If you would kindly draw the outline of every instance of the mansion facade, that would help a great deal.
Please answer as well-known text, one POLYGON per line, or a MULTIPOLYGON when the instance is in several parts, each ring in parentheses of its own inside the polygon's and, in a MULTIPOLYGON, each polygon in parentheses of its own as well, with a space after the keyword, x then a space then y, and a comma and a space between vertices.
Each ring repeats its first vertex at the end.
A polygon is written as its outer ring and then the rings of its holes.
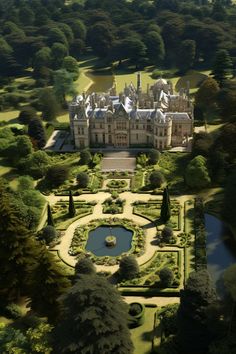
POLYGON ((183 89, 177 94, 174 94, 172 84, 163 79, 158 79, 151 88, 149 84, 144 92, 141 85, 141 74, 138 72, 136 88, 132 83, 129 86, 125 85, 124 91, 117 96, 116 89, 116 85, 106 93, 94 93, 87 95, 83 94, 75 97, 69 106, 70 122, 70 126, 71 132, 74 142, 76 148, 81 149, 88 147, 115 147, 119 148, 140 147, 153 147, 160 150, 172 147, 181 147, 188 146, 189 140, 193 133, 193 106, 189 96, 189 88, 183 89))

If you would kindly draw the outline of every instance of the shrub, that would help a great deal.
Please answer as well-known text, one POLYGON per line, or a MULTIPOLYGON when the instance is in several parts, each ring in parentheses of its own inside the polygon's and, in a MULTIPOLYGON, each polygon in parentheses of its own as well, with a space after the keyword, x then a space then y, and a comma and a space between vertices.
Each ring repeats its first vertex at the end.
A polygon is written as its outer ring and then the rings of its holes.
POLYGON ((159 151, 155 149, 151 149, 149 152, 149 163, 153 165, 157 163, 159 161, 160 157, 160 153, 159 151))
POLYGON ((119 274, 121 279, 132 279, 136 277, 138 275, 139 271, 139 266, 135 257, 131 255, 130 256, 126 256, 121 259, 120 261, 119 270, 119 274))
POLYGON ((160 188, 164 182, 165 180, 165 179, 161 172, 157 171, 154 171, 150 174, 149 178, 150 184, 153 189, 158 188, 160 188))
POLYGON ((174 275, 173 271, 169 268, 167 267, 165 267, 161 269, 159 273, 160 280, 163 287, 168 287, 172 285, 174 279, 174 275))
POLYGON ((89 274, 91 275, 96 273, 96 269, 91 259, 89 258, 83 258, 76 263, 75 268, 75 276, 77 276, 81 274, 89 274))
POLYGON ((17 319, 23 316, 22 311, 20 307, 16 304, 14 303, 10 303, 12 304, 8 304, 3 310, 3 313, 5 317, 16 320, 17 319))
POLYGON ((161 235, 162 239, 163 242, 167 243, 171 243, 171 241, 173 238, 173 231, 171 227, 166 226, 162 231, 161 235))
POLYGON ((57 233, 56 229, 53 226, 49 225, 45 227, 44 227, 41 232, 40 235, 40 239, 42 239, 46 242, 47 246, 49 244, 56 239, 58 234, 57 233))
POLYGON ((140 326, 144 323, 145 317, 145 307, 143 304, 139 303, 131 303, 129 306, 129 314, 130 316, 129 321, 129 325, 131 328, 140 326))
POLYGON ((133 303, 131 304, 130 305, 129 310, 129 314, 133 316, 135 316, 141 313, 142 311, 142 305, 141 307, 139 303, 133 303))
POLYGON ((77 176, 77 181, 78 187, 82 188, 86 188, 87 187, 89 182, 89 178, 87 174, 88 173, 82 172, 80 172, 77 176))
POLYGON ((48 170, 46 174, 46 179, 49 184, 54 187, 57 187, 64 183, 69 177, 69 167, 66 165, 56 165, 48 168, 48 170))
POLYGON ((85 165, 89 164, 89 163, 91 160, 91 154, 89 150, 87 149, 83 150, 80 153, 80 163, 81 165, 85 165))
POLYGON ((26 107, 20 111, 18 118, 20 122, 20 123, 24 124, 28 124, 30 120, 36 116, 37 116, 37 112, 36 111, 33 107, 29 106, 27 107, 26 107))

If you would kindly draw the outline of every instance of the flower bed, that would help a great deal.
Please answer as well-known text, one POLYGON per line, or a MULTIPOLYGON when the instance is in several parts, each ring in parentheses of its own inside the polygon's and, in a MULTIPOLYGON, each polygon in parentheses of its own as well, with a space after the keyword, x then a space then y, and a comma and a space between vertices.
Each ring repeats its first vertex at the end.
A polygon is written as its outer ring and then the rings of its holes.
POLYGON ((174 273, 174 279, 173 283, 171 287, 172 288, 178 287, 180 283, 181 263, 181 251, 157 251, 153 257, 145 264, 141 268, 138 277, 131 280, 127 280, 120 283, 119 286, 134 286, 134 285, 150 287, 162 288, 159 277, 158 273, 162 268, 167 267, 171 269, 174 273))
MULTIPOLYGON (((134 214, 142 216, 152 221, 156 221, 160 218, 161 206, 162 201, 160 200, 151 200, 147 202, 138 202, 134 203, 133 212, 134 214)), ((174 199, 171 199, 171 217, 168 223, 174 230, 179 230, 181 229, 180 220, 180 211, 181 207, 178 201, 174 199)))
POLYGON ((85 255, 89 256, 96 264, 101 265, 113 265, 118 264, 121 258, 125 255, 129 254, 133 254, 136 256, 140 256, 144 253, 145 249, 145 237, 144 230, 139 226, 130 220, 126 219, 118 219, 120 218, 113 218, 93 220, 87 225, 80 226, 75 230, 69 252, 70 255, 75 256, 79 259, 85 255), (101 257, 98 257, 91 253, 86 250, 86 246, 88 238, 89 232, 95 229, 100 226, 121 226, 133 232, 132 245, 131 249, 127 253, 114 257, 105 256, 101 257))
POLYGON ((115 199, 113 198, 109 198, 105 200, 103 204, 103 213, 114 214, 123 213, 123 208, 125 201, 120 199, 120 198, 115 199))
POLYGON ((107 187, 109 188, 113 188, 118 189, 127 188, 128 184, 127 181, 123 180, 115 179, 113 179, 107 183, 107 187))

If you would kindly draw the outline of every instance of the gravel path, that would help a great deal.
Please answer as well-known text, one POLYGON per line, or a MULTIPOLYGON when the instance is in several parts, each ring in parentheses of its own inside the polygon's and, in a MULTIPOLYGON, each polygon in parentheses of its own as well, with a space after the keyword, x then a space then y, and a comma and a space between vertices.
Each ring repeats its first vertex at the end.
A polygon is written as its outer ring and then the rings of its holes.
MULTIPOLYGON (((141 256, 137 258, 138 263, 141 265, 150 259, 159 248, 155 245, 156 229, 154 224, 145 218, 133 214, 133 208, 132 203, 138 200, 142 201, 146 201, 154 199, 162 199, 162 196, 154 196, 150 194, 138 194, 127 191, 120 194, 120 198, 127 200, 124 207, 124 212, 121 214, 116 214, 115 217, 122 219, 125 218, 129 219, 146 229, 146 252, 141 256)), ((102 213, 102 204, 106 198, 110 197, 110 193, 104 192, 100 192, 96 194, 84 194, 79 196, 75 196, 74 200, 96 201, 97 203, 94 208, 93 214, 84 217, 72 223, 68 228, 63 236, 60 244, 54 248, 58 251, 62 260, 66 263, 74 267, 76 263, 76 258, 68 254, 69 247, 70 247, 74 232, 77 227, 88 223, 93 220, 101 218, 113 218, 114 216, 102 213)), ((113 273, 117 271, 118 265, 113 266, 97 265, 96 267, 97 271, 109 271, 113 273)), ((55 204, 58 200, 68 200, 68 197, 60 197, 49 195, 46 198, 51 205, 55 204)), ((185 200, 191 199, 193 196, 185 196, 177 197, 182 206, 185 200)), ((171 247, 168 247, 167 250, 178 250, 175 246, 171 247)), ((165 250, 164 246, 161 250, 165 250)))

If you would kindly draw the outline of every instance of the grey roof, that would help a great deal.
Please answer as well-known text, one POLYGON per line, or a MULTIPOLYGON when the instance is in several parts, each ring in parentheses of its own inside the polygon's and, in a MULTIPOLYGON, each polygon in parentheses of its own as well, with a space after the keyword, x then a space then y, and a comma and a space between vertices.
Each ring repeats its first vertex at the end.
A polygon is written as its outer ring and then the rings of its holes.
POLYGON ((168 112, 167 114, 166 112, 166 117, 170 118, 174 120, 191 120, 191 119, 188 113, 184 112, 176 112, 172 113, 168 112))

